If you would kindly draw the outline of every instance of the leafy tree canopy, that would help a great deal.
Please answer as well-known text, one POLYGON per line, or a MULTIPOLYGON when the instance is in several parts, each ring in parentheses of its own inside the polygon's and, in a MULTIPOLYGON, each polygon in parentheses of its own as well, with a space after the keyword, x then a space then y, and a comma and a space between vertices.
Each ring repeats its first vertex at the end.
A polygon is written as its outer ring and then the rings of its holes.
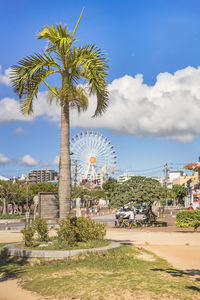
POLYGON ((130 179, 122 184, 116 184, 115 188, 114 189, 111 193, 109 197, 110 202, 110 206, 115 207, 120 207, 125 205, 132 201, 138 203, 144 203, 144 202, 148 205, 152 205, 154 201, 157 201, 164 202, 167 196, 167 192, 166 189, 162 187, 160 183, 157 180, 140 176, 135 176, 130 179))
POLYGON ((173 185, 172 190, 172 192, 173 192, 176 199, 178 199, 181 203, 183 200, 183 199, 186 195, 186 189, 184 185, 180 185, 177 184, 173 185))
POLYGON ((111 194, 116 188, 119 184, 118 184, 116 179, 110 177, 107 182, 104 183, 102 187, 103 187, 103 189, 105 192, 106 197, 109 199, 111 195, 111 194))

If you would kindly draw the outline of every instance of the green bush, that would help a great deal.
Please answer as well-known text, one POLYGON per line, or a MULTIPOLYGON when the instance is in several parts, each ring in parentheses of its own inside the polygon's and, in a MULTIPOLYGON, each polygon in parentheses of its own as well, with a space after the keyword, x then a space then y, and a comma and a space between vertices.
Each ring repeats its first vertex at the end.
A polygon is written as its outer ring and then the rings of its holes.
POLYGON ((78 242, 86 242, 90 240, 103 240, 106 232, 105 225, 103 224, 95 223, 93 220, 82 217, 78 218, 74 217, 67 217, 67 219, 64 219, 57 222, 59 226, 60 227, 56 229, 58 237, 58 241, 61 243, 65 243, 69 245, 74 245, 78 242))
POLYGON ((59 243, 63 243, 67 244, 71 246, 76 244, 76 232, 75 228, 76 228, 74 223, 76 222, 76 219, 71 217, 67 217, 67 219, 58 220, 57 223, 59 226, 59 228, 56 228, 58 241, 59 243))
POLYGON ((182 227, 186 228, 190 227, 194 227, 194 230, 195 232, 200 225, 200 210, 183 210, 179 212, 178 212, 176 216, 176 221, 175 223, 177 227, 182 227))
POLYGON ((76 225, 77 242, 78 241, 82 242, 86 242, 90 240, 103 240, 104 237, 106 233, 105 225, 103 224, 97 223, 96 224, 94 220, 83 217, 79 217, 81 218, 77 218, 76 225))
POLYGON ((48 225, 46 220, 42 218, 37 219, 34 223, 34 227, 39 237, 39 240, 43 242, 47 242, 49 238, 48 235, 49 230, 48 229, 48 225))
POLYGON ((30 225, 26 228, 22 229, 21 232, 23 235, 23 239, 25 243, 26 246, 29 247, 33 247, 35 244, 35 238, 34 240, 35 230, 33 223, 32 225, 30 225))

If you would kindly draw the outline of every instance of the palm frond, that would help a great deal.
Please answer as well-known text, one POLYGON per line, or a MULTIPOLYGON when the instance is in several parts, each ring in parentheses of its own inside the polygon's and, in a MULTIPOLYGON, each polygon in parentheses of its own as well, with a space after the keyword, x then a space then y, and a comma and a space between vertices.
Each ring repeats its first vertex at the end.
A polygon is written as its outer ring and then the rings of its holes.
POLYGON ((33 98, 38 96, 37 95, 39 86, 44 79, 48 76, 58 71, 38 70, 40 71, 35 72, 33 76, 32 75, 31 80, 28 80, 25 85, 24 83, 23 95, 23 99, 22 96, 20 101, 21 109, 21 110, 23 114, 31 114, 33 111, 32 102, 33 104, 33 98))
POLYGON ((28 114, 32 112, 32 101, 34 96, 38 97, 37 96, 38 88, 41 82, 48 76, 52 74, 60 71, 60 67, 54 59, 50 55, 44 54, 34 54, 23 59, 19 61, 18 65, 14 65, 11 69, 11 73, 10 77, 12 86, 14 90, 18 95, 21 100, 21 108, 23 113, 28 114), (53 67, 53 69, 49 68, 53 67))
POLYGON ((70 106, 72 109, 76 109, 79 113, 83 111, 86 111, 88 107, 88 98, 87 96, 84 88, 80 86, 76 86, 78 87, 73 86, 73 89, 71 89, 71 93, 69 99, 70 106))
POLYGON ((61 54, 63 64, 65 64, 65 57, 68 50, 71 46, 72 42, 76 41, 68 31, 66 27, 61 25, 62 24, 58 24, 56 25, 52 25, 50 26, 46 25, 38 34, 38 39, 44 39, 48 40, 48 43, 46 51, 49 53, 53 52, 58 54, 57 50, 58 51, 59 51, 60 56, 61 54))
POLYGON ((93 45, 89 45, 85 47, 81 47, 73 48, 70 54, 69 59, 69 64, 68 66, 71 70, 71 77, 75 76, 76 78, 83 77, 88 81, 89 85, 89 90, 90 94, 96 94, 97 98, 97 107, 94 116, 100 115, 107 109, 109 99, 108 98, 107 84, 106 79, 108 66, 107 63, 108 60, 104 57, 104 53, 99 49, 93 45))

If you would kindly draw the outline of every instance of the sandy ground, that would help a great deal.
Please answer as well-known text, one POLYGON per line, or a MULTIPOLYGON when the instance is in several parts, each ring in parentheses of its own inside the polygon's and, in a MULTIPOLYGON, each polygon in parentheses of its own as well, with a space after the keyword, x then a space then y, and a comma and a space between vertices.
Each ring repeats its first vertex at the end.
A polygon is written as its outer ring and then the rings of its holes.
POLYGON ((153 252, 159 256, 167 260, 176 268, 183 270, 188 270, 193 269, 200 270, 200 233, 190 232, 141 232, 125 229, 113 229, 109 228, 107 231, 107 238, 116 240, 121 241, 126 241, 142 247, 153 252))
POLYGON ((32 293, 21 288, 19 286, 17 283, 17 282, 16 278, 15 280, 9 280, 2 282, 0 282, 0 300, 41 300, 43 299, 41 297, 36 296, 32 293))
MULTIPOLYGON (((138 231, 123 229, 108 228, 106 238, 119 241, 125 241, 144 248, 153 252, 159 256, 164 258, 168 260, 173 266, 175 268, 183 270, 197 271, 200 275, 200 233, 188 232, 158 232, 138 231)), ((0 282, 0 300, 43 300, 45 299, 34 295, 33 294, 23 290, 17 285, 17 280, 9 280, 0 282)), ((7 243, 20 241, 22 239, 19 231, 0 231, 0 243, 7 243)))

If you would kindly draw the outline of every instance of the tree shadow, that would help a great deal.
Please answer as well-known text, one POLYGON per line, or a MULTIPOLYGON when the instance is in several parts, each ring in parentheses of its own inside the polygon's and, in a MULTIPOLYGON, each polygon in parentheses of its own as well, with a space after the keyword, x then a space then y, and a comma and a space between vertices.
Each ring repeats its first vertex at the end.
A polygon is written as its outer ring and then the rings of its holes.
POLYGON ((194 291, 200 292, 200 288, 199 288, 195 286, 186 286, 186 288, 187 288, 194 291))
POLYGON ((1 275, 0 276, 0 282, 3 282, 12 279, 17 278, 22 274, 24 273, 24 268, 22 267, 29 263, 27 258, 11 257, 6 256, 5 253, 2 252, 0 255, 0 274, 3 274, 1 275))
POLYGON ((120 243, 120 244, 133 246, 133 241, 129 240, 119 240, 113 239, 108 241, 112 241, 120 243))
MULTIPOLYGON (((198 269, 190 269, 184 270, 186 271, 170 268, 163 269, 159 268, 150 269, 153 271, 164 272, 174 277, 194 276, 195 281, 200 281, 200 270, 198 269)), ((194 290, 198 291, 196 290, 200 291, 200 289, 196 287, 192 287, 194 288, 194 290)), ((191 287, 186 287, 191 289, 193 288, 191 287)))

